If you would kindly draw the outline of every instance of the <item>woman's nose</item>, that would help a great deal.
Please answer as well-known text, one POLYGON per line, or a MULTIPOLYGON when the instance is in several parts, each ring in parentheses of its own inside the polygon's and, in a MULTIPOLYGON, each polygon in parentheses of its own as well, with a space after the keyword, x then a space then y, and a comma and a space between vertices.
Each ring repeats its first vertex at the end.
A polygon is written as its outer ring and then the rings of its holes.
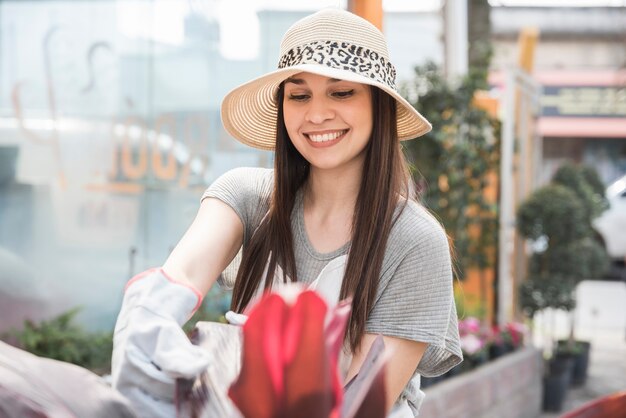
POLYGON ((326 100, 320 99, 314 99, 309 102, 309 105, 306 113, 306 117, 307 121, 316 124, 320 124, 327 120, 334 119, 335 113, 331 106, 330 107, 326 100))

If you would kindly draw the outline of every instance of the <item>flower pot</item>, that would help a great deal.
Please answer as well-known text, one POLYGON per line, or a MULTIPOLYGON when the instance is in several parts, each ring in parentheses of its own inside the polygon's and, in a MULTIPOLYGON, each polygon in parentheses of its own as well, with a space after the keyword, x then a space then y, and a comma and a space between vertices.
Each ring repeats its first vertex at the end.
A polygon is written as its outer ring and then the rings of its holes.
POLYGON ((560 412, 562 409, 564 400, 565 400, 569 384, 566 377, 562 374, 560 375, 548 375, 543 378, 543 410, 551 412, 560 412))
POLYGON ((489 359, 495 359, 514 351, 514 347, 509 343, 503 342, 501 343, 494 343, 489 346, 489 359))
POLYGON ((543 411, 560 412, 562 409, 563 403, 566 397, 567 391, 570 385, 574 362, 572 356, 566 355, 557 355, 548 363, 548 373, 543 380, 543 411))
POLYGON ((572 385, 581 385, 585 383, 587 378, 589 362, 590 352, 591 347, 589 342, 578 342, 583 345, 582 351, 576 356, 574 364, 574 368, 572 378, 572 385))
MULTIPOLYGON (((571 355, 573 359, 573 367, 571 379, 571 385, 576 386, 583 385, 586 381, 588 372, 589 360, 591 345, 588 341, 574 341, 574 350, 571 350, 571 355)), ((559 340, 557 343, 557 349, 560 352, 566 352, 568 341, 564 340, 559 340)))
POLYGON ((571 385, 574 366, 575 356, 571 354, 567 353, 557 353, 551 360, 549 364, 549 370, 551 375, 562 375, 568 385, 571 385))

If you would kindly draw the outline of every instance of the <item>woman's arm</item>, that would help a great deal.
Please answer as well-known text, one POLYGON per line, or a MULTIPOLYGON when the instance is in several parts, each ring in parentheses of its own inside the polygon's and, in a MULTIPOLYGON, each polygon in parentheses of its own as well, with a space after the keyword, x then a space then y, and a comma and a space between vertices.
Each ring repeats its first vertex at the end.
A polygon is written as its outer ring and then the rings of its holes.
POLYGON ((128 282, 114 332, 112 362, 112 385, 129 399, 138 411, 143 411, 144 416, 165 417, 174 416, 175 382, 177 378, 193 378, 205 370, 212 360, 209 353, 191 344, 181 327, 199 306, 202 299, 223 269, 232 259, 241 245, 243 234, 242 222, 231 208, 217 199, 204 199, 196 218, 161 269, 151 269, 137 275, 128 282))
POLYGON ((243 237, 243 224, 234 210, 225 203, 215 198, 205 198, 202 203, 194 221, 172 252, 163 266, 163 270, 171 277, 191 285, 205 295, 218 277, 233 259, 242 245, 243 237))
MULTIPOLYGON (((428 345, 429 344, 395 337, 383 336, 385 347, 385 355, 387 359, 385 370, 386 398, 386 410, 389 412, 414 373, 428 345)), ((359 371, 368 352, 377 335, 365 333, 363 337, 359 348, 354 354, 347 375, 346 382, 350 381, 359 371)))

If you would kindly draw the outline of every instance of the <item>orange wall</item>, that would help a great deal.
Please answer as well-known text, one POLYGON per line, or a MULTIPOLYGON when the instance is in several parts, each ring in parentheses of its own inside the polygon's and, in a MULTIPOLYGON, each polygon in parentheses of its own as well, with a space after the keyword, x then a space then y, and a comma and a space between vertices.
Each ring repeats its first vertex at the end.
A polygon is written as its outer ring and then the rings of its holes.
MULTIPOLYGON (((456 285, 455 291, 457 298, 461 299, 465 312, 459 312, 460 315, 478 315, 483 317, 488 323, 492 323, 495 317, 495 295, 494 290, 496 269, 495 258, 497 248, 489 248, 489 255, 492 262, 493 266, 489 268, 481 270, 477 269, 466 269, 463 282, 456 285)), ((474 99, 474 104, 488 112, 493 117, 497 117, 499 102, 495 99, 482 92, 477 92, 474 99)), ((497 203, 499 182, 498 181, 498 173, 492 172, 487 175, 488 185, 484 192, 486 201, 497 203)), ((472 235, 477 235, 481 232, 479 226, 473 226, 469 233, 472 235)), ((468 214, 471 216, 472 210, 470 209, 468 214)))

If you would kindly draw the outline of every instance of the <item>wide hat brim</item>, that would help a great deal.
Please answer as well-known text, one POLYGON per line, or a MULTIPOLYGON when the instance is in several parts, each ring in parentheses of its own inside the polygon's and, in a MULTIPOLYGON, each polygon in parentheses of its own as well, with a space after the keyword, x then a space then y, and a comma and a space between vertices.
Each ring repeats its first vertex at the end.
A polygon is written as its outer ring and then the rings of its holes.
POLYGON ((279 85, 288 78, 298 73, 305 72, 338 79, 371 85, 379 88, 394 98, 397 103, 397 128, 399 140, 406 140, 416 138, 425 134, 432 129, 431 124, 407 101, 394 89, 385 84, 348 70, 339 69, 316 64, 299 64, 276 70, 239 86, 228 93, 222 101, 221 110, 221 116, 224 127, 229 134, 242 143, 263 150, 273 150, 275 146, 277 109, 275 98, 279 85))

